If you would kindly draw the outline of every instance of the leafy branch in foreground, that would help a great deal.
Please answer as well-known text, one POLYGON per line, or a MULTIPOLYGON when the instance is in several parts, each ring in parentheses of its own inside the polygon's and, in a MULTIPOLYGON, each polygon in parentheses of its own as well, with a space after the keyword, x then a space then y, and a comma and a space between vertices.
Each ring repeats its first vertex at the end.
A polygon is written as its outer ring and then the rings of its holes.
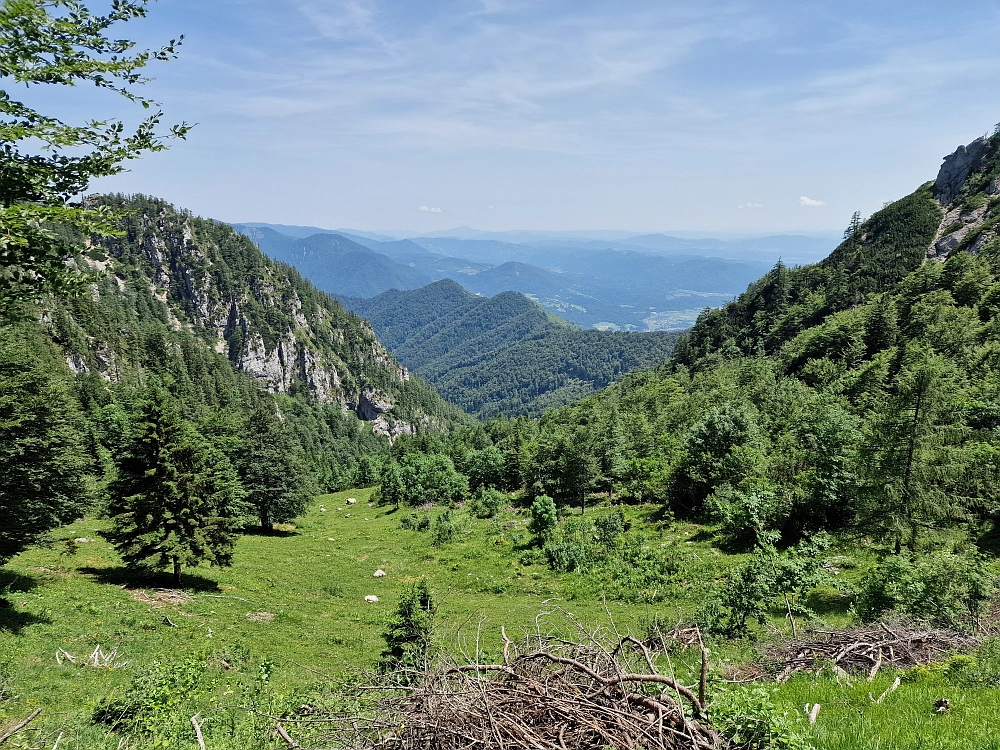
MULTIPOLYGON (((124 172, 124 163, 148 152, 165 150, 167 138, 184 138, 192 126, 182 122, 161 133, 161 110, 148 115, 130 134, 121 119, 91 120, 82 125, 69 124, 10 98, 7 90, 0 90, 0 316, 8 317, 12 306, 50 292, 65 294, 82 288, 82 276, 67 264, 74 251, 73 234, 111 233, 111 213, 70 204, 71 199, 85 190, 92 179, 124 172)), ((139 73, 152 60, 165 61, 174 58, 182 37, 154 50, 134 52, 135 42, 108 37, 108 30, 117 23, 146 16, 148 0, 116 0, 107 15, 95 15, 79 0, 6 0, 0 8, 0 78, 30 87, 45 84, 72 86, 86 82, 115 93, 150 110, 157 102, 136 94, 132 88, 150 81, 139 73)))

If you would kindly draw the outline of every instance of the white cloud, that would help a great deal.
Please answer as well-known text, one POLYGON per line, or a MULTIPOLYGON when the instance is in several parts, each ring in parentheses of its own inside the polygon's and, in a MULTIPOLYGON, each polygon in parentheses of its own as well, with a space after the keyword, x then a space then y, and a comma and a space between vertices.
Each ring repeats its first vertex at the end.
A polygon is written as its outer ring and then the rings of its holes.
POLYGON ((763 208, 763 204, 750 202, 738 205, 740 209, 756 209, 763 208))
POLYGON ((419 210, 422 212, 426 212, 441 213, 442 209, 438 207, 419 206, 419 210))
POLYGON ((824 201, 812 199, 803 195, 799 200, 800 205, 806 207, 818 207, 826 205, 824 201))

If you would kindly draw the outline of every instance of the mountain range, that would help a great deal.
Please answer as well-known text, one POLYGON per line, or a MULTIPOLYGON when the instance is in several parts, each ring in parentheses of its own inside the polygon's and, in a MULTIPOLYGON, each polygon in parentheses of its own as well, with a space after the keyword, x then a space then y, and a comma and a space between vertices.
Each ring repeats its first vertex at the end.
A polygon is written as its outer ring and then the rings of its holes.
POLYGON ((347 232, 308 233, 313 227, 284 227, 283 233, 268 225, 235 225, 236 229, 252 239, 268 256, 295 266, 325 292, 351 297, 371 297, 391 289, 410 290, 449 277, 474 293, 491 296, 504 291, 517 291, 532 297, 545 308, 583 327, 613 330, 679 330, 693 323, 702 308, 722 304, 767 270, 781 254, 778 246, 829 244, 823 239, 787 236, 725 243, 718 240, 688 240, 660 235, 635 237, 624 242, 545 238, 543 243, 519 244, 495 240, 448 237, 421 237, 389 241, 347 232), (705 255, 731 245, 731 255, 747 254, 753 242, 769 260, 743 260, 705 255))

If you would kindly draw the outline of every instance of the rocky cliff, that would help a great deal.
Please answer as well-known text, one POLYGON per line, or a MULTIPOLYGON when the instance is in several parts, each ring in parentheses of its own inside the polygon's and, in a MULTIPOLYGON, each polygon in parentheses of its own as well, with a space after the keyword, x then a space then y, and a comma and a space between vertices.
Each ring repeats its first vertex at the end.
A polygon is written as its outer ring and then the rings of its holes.
POLYGON ((975 255, 998 239, 997 225, 1000 220, 1000 149, 997 138, 982 137, 965 146, 961 146, 952 154, 946 157, 934 184, 934 196, 946 212, 937 233, 927 252, 928 258, 943 260, 952 252, 966 250, 975 255))
POLYGON ((369 324, 302 279, 293 268, 266 259, 252 242, 224 224, 198 218, 158 200, 142 197, 105 196, 88 199, 124 211, 121 236, 89 238, 87 254, 78 261, 96 272, 88 305, 76 305, 69 321, 63 316, 61 337, 70 368, 78 373, 95 372, 107 380, 120 379, 122 359, 128 359, 128 338, 114 319, 154 320, 212 350, 213 356, 226 357, 235 370, 250 375, 271 393, 303 395, 315 403, 338 404, 389 437, 414 431, 418 424, 435 422, 432 412, 445 413, 447 408, 429 387, 411 383, 411 376, 378 341, 369 324), (424 403, 413 403, 414 385, 424 403))

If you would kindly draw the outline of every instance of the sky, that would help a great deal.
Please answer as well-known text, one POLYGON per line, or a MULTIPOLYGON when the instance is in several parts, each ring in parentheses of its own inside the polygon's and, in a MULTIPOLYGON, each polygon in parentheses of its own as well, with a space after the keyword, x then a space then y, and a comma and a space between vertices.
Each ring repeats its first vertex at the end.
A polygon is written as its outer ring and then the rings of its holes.
MULTIPOLYGON (((616 0, 158 0, 146 18, 123 25, 117 34, 154 46, 184 33, 179 59, 152 65, 144 93, 162 103, 165 121, 197 123, 187 139, 131 165, 131 172, 96 182, 94 190, 147 193, 218 220, 429 232, 465 225, 485 229, 765 232, 843 230, 855 209, 867 215, 934 177, 943 157, 1000 122, 1000 0, 929 1, 837 0, 616 0)), ((25 94, 67 116, 104 118, 122 108, 96 91, 52 88, 25 94)))

